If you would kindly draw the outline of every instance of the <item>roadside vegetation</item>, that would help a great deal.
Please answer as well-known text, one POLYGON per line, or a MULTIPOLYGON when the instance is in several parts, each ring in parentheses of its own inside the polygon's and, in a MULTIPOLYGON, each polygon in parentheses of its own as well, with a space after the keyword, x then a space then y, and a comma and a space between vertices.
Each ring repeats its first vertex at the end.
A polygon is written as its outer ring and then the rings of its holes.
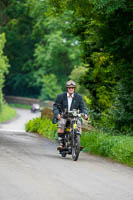
POLYGON ((15 108, 16 108, 31 109, 31 105, 17 104, 7 104, 3 102, 2 105, 0 115, 0 123, 5 122, 12 119, 16 117, 16 112, 15 108))
POLYGON ((11 107, 7 104, 3 104, 2 107, 2 109, 0 115, 0 123, 10 120, 16 117, 16 110, 11 107))
POLYGON ((36 119, 31 120, 26 124, 26 128, 25 128, 27 132, 34 132, 42 135, 47 138, 54 140, 58 139, 57 138, 57 125, 52 123, 52 121, 50 119, 46 118, 40 119, 42 118, 34 118, 36 119))
POLYGON ((102 156, 110 158, 119 162, 127 165, 133 167, 133 137, 131 136, 112 135, 110 135, 107 133, 98 131, 94 132, 95 131, 91 131, 87 132, 84 132, 82 136, 81 137, 81 145, 85 146, 84 147, 84 151, 87 152, 89 152, 93 154, 102 156))
POLYGON ((10 104, 8 105, 14 108, 20 108, 27 109, 31 109, 31 105, 18 104, 10 104))
POLYGON ((0 123, 3 122, 7 121, 15 117, 16 115, 16 111, 12 108, 6 104, 4 103, 3 94, 3 89, 5 81, 5 76, 8 72, 9 65, 8 60, 8 59, 4 54, 3 50, 5 46, 6 39, 5 38, 5 34, 3 33, 1 34, 0 35, 0 123))

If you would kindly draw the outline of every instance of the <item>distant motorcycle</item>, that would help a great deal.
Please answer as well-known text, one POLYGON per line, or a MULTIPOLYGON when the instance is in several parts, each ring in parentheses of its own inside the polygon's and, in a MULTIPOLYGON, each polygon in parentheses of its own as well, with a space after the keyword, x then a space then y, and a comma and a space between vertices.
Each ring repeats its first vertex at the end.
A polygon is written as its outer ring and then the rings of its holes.
POLYGON ((62 157, 66 157, 67 154, 72 155, 72 159, 75 161, 79 160, 78 159, 81 148, 80 147, 80 132, 79 132, 77 124, 78 120, 82 120, 81 115, 81 113, 79 113, 79 110, 71 110, 73 111, 66 112, 62 114, 63 118, 66 118, 67 120, 66 126, 64 131, 65 131, 64 141, 63 144, 63 148, 58 152, 60 153, 62 157))
POLYGON ((33 113, 40 111, 40 105, 38 104, 32 104, 31 111, 33 113))

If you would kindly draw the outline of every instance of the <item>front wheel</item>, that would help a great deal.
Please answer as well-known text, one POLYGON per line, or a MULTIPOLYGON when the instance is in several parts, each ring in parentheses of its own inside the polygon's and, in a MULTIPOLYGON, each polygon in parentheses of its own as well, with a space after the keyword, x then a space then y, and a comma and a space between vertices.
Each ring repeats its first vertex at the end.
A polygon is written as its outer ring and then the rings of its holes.
POLYGON ((77 161, 79 156, 80 150, 80 135, 76 135, 72 140, 72 157, 74 161, 77 161))

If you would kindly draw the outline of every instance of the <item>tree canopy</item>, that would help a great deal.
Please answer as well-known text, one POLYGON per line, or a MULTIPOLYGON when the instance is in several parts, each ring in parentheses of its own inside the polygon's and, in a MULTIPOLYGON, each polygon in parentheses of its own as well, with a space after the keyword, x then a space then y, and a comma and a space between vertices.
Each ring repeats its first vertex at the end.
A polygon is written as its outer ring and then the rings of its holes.
POLYGON ((57 1, 50 0, 52 6, 56 7, 56 12, 60 14, 66 10, 72 10, 74 14, 77 18, 74 23, 74 27, 73 30, 75 34, 80 36, 81 43, 83 47, 84 51, 84 62, 88 64, 88 71, 85 75, 82 81, 87 88, 91 93, 92 97, 92 108, 97 112, 105 112, 111 113, 112 106, 114 108, 113 117, 116 122, 116 126, 122 129, 128 124, 132 129, 133 119, 133 105, 132 101, 133 93, 131 87, 133 80, 133 63, 132 59, 133 51, 132 47, 133 41, 133 2, 129 0, 122 0, 118 1, 110 0, 79 1, 65 0, 67 1, 59 0, 55 0, 57 1))
POLYGON ((9 59, 11 65, 10 72, 6 78, 6 84, 4 89, 5 93, 14 95, 25 96, 37 97, 41 95, 41 91, 43 80, 41 83, 42 76, 51 74, 55 74, 57 81, 63 91, 64 87, 64 84, 75 65, 80 63, 81 53, 78 38, 71 33, 69 33, 70 28, 69 24, 72 19, 72 12, 63 13, 63 15, 59 18, 51 17, 47 14, 48 10, 48 1, 35 1, 37 0, 28 1, 30 0, 20 1, 15 0, 8 4, 4 3, 5 9, 4 16, 8 18, 4 25, 1 26, 1 30, 6 33, 7 43, 6 42, 5 52, 9 59), (15 15, 13 14, 15 9, 15 15))
POLYGON ((8 71, 8 68, 9 66, 7 57, 4 55, 3 51, 6 39, 5 41, 5 34, 3 33, 4 34, 0 34, 0 113, 2 109, 3 99, 3 95, 2 90, 4 86, 5 76, 5 75, 8 71))

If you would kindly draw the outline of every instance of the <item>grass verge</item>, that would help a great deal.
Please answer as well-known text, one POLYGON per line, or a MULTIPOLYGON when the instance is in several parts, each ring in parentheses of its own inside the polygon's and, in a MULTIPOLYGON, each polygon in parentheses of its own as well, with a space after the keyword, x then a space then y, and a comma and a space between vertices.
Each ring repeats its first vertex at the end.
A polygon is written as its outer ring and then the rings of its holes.
POLYGON ((14 108, 20 108, 27 109, 31 109, 31 105, 18 104, 10 104, 8 105, 14 108))
MULTIPOLYGON (((93 131, 89 131, 87 132, 83 132, 82 136, 81 137, 81 145, 84 146, 84 150, 85 152, 89 152, 94 154, 110 158, 119 162, 127 165, 131 167, 133 167, 133 137, 131 136, 112 136, 108 134, 100 132, 93 131)), ((53 140, 57 139, 57 125, 53 124, 52 123, 50 119, 44 118, 43 119, 39 118, 35 118, 35 119, 29 121, 26 125, 26 131, 29 132, 35 132, 40 134, 48 138, 53 140)))
POLYGON ((3 104, 2 108, 2 112, 0 114, 0 123, 10 120, 16 117, 16 110, 15 110, 7 104, 3 104))
POLYGON ((133 167, 133 137, 131 136, 122 136, 124 135, 118 136, 112 136, 108 134, 100 132, 86 132, 82 134, 81 139, 81 145, 85 146, 84 147, 84 150, 85 152, 89 152, 94 154, 99 155, 110 158, 119 162, 127 165, 133 167))
POLYGON ((29 132, 35 132, 44 136, 45 137, 50 138, 48 139, 56 140, 57 138, 57 125, 52 123, 52 121, 50 119, 46 118, 41 119, 40 117, 33 119, 29 121, 26 125, 26 131, 29 132))

